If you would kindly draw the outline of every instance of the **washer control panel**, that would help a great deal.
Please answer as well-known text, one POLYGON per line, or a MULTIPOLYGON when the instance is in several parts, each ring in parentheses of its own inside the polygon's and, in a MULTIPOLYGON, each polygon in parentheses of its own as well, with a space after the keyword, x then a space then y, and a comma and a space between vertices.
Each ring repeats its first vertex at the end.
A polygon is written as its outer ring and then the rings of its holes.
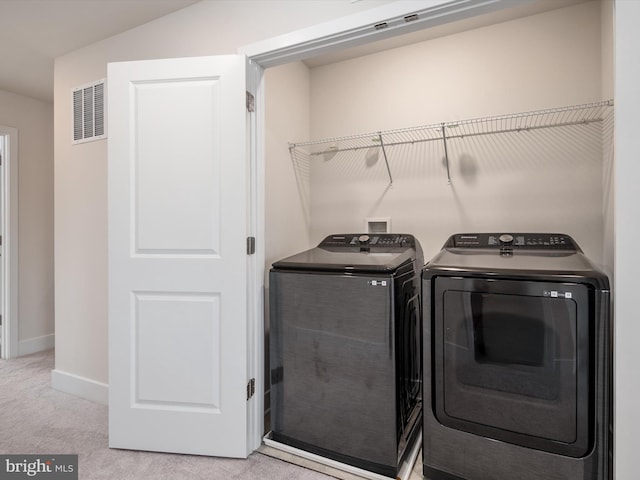
POLYGON ((397 248, 413 248, 415 245, 415 239, 412 235, 406 234, 384 234, 363 233, 359 234, 337 234, 326 237, 319 245, 319 247, 342 247, 346 248, 357 247, 374 247, 397 248))
POLYGON ((478 234, 456 234, 451 237, 447 243, 446 247, 465 248, 500 248, 558 250, 567 250, 576 251, 578 248, 575 242, 569 235, 563 234, 537 233, 502 233, 490 234, 480 233, 478 234))

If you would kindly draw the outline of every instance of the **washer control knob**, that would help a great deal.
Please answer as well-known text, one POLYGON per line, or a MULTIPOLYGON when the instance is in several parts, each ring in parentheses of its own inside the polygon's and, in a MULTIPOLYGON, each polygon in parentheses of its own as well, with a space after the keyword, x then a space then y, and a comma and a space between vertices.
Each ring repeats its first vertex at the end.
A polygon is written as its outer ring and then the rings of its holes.
POLYGON ((358 237, 358 241, 361 243, 366 243, 368 242, 370 238, 369 235, 361 235, 358 237))
POLYGON ((509 244, 513 243, 514 238, 512 235, 508 234, 503 234, 499 236, 499 239, 500 243, 505 244, 509 244))

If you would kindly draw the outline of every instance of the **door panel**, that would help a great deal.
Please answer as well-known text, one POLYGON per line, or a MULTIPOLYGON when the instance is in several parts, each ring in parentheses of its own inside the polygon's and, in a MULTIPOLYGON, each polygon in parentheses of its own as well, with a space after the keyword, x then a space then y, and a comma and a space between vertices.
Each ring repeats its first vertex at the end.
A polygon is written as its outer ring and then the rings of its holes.
POLYGON ((216 113, 221 101, 221 83, 218 77, 177 81, 136 82, 131 86, 135 113, 133 147, 136 151, 134 178, 136 213, 134 220, 136 239, 136 253, 172 253, 217 254, 220 242, 220 200, 217 194, 220 190, 220 154, 216 151, 220 141, 216 113), (188 168, 183 164, 188 154, 188 168), (182 112, 177 114, 167 115, 167 112, 182 112))
POLYGON ((209 410, 219 413, 220 407, 220 306, 219 295, 179 294, 153 294, 135 293, 135 312, 134 325, 135 333, 133 359, 133 383, 136 387, 134 406, 152 405, 172 407, 176 410, 209 410), (190 345, 189 351, 173 348, 175 344, 190 345), (161 371, 161 377, 156 376, 161 371))
POLYGON ((246 458, 249 453, 246 387, 249 376, 247 358, 247 267, 246 242, 249 211, 246 92, 246 60, 242 55, 114 63, 109 65, 109 409, 110 447, 246 458))

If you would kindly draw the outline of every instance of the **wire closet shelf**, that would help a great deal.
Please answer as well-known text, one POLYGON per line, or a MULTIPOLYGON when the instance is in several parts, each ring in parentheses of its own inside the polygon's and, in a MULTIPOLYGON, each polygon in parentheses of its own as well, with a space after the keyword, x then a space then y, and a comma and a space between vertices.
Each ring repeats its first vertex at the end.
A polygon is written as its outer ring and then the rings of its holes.
POLYGON ((447 141, 460 138, 516 132, 601 122, 609 117, 614 104, 613 99, 599 102, 504 115, 441 123, 391 130, 374 132, 303 142, 289 143, 289 149, 293 160, 300 156, 307 157, 322 156, 326 154, 333 155, 342 152, 361 150, 379 146, 383 153, 390 184, 394 184, 386 149, 394 146, 437 141, 443 142, 448 181, 451 182, 447 149, 447 141))

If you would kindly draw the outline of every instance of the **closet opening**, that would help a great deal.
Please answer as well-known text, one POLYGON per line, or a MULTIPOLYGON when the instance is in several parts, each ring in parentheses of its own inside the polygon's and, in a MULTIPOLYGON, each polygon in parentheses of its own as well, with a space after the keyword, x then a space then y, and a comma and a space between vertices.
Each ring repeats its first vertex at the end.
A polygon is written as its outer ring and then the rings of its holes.
MULTIPOLYGON (((477 119, 501 118, 607 102, 613 96, 602 91, 601 72, 600 56, 611 54, 592 47, 600 44, 600 1, 571 0, 562 2, 532 2, 419 30, 400 36, 351 46, 282 64, 276 59, 267 61, 264 78, 266 130, 265 233, 265 331, 268 339, 269 284, 266 275, 272 262, 314 246, 328 234, 364 229, 368 218, 386 218, 393 232, 416 233, 425 249, 425 260, 435 254, 452 231, 504 229, 542 231, 571 229, 592 258, 605 264, 603 197, 607 188, 606 172, 614 159, 609 135, 613 128, 612 119, 574 127, 583 131, 578 136, 552 129, 543 134, 522 130, 494 136, 492 141, 482 141, 472 135, 455 135, 456 125, 477 119), (389 147, 383 136, 388 162, 374 133, 445 124, 448 152, 441 141, 414 143, 389 147), (341 151, 340 142, 361 136, 363 146, 356 151, 341 151), (324 142, 323 151, 290 147, 314 141, 324 142)), ((268 432, 268 347, 265 372, 267 422, 264 429, 268 432)))

